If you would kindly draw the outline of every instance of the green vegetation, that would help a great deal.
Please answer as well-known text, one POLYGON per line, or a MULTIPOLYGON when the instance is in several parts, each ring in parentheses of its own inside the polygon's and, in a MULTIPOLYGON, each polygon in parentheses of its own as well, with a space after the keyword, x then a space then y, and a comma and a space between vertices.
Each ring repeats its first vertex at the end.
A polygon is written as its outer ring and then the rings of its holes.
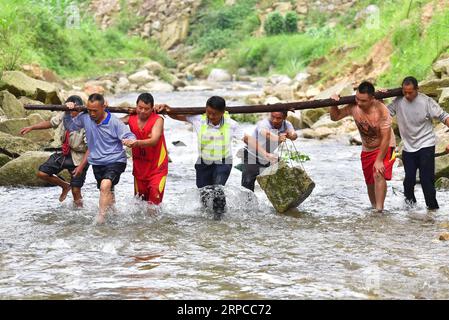
POLYGON ((285 31, 288 33, 297 33, 298 31, 298 25, 297 27, 298 21, 298 16, 296 12, 290 11, 291 12, 287 12, 285 16, 285 31))
MULTIPOLYGON (((222 11, 229 21, 248 21, 248 17, 255 16, 255 1, 238 1, 236 6, 247 8, 238 13, 231 8, 224 6, 223 1, 205 1, 205 5, 199 11, 200 17, 194 26, 195 31, 191 34, 192 43, 199 43, 201 49, 196 52, 198 58, 215 49, 228 48, 228 57, 219 64, 233 72, 242 67, 258 74, 281 73, 293 76, 304 69, 312 62, 321 61, 314 64, 321 76, 320 82, 324 83, 336 77, 350 73, 354 63, 364 65, 373 51, 374 46, 382 41, 392 44, 390 49, 387 45, 378 53, 390 59, 390 68, 377 79, 377 84, 383 86, 396 86, 405 75, 413 75, 422 80, 429 74, 432 63, 442 52, 448 51, 449 41, 449 8, 436 10, 429 24, 423 25, 422 18, 423 6, 429 3, 437 3, 432 0, 388 0, 380 1, 362 0, 339 16, 324 13, 317 10, 309 10, 308 14, 300 18, 305 29, 302 33, 279 34, 280 24, 279 14, 272 14, 263 27, 268 35, 255 37, 252 32, 244 32, 232 23, 226 24, 220 29, 218 20, 212 17, 222 11), (363 19, 355 21, 356 14, 373 3, 379 7, 378 20, 363 19)), ((258 7, 263 8, 270 5, 267 1, 257 1, 258 7)), ((288 14, 288 25, 293 27, 294 15, 288 14)), ((259 26, 255 20, 250 30, 256 30, 259 26)))
POLYGON ((264 24, 264 30, 267 35, 276 35, 281 34, 285 32, 285 28, 284 19, 279 12, 273 12, 268 15, 264 24))
MULTIPOLYGON (((9 0, 0 0, 0 70, 8 70, 17 69, 21 64, 35 62, 53 70, 65 77, 88 75, 100 75, 112 71, 128 71, 133 70, 145 60, 152 59, 172 67, 174 63, 157 44, 127 35, 126 30, 132 26, 119 22, 116 27, 101 31, 89 15, 78 15, 76 8, 69 6, 74 1, 54 0, 41 1, 9 0), (119 59, 129 62, 122 65, 118 63, 119 59)), ((82 7, 85 1, 78 1, 77 5, 82 7)), ((125 12, 124 17, 129 14, 125 12)))
POLYGON ((235 5, 231 6, 225 6, 224 1, 214 0, 203 1, 196 18, 196 23, 192 26, 189 38, 187 43, 197 46, 193 56, 200 57, 209 52, 229 47, 236 44, 243 38, 249 36, 258 27, 260 23, 254 7, 257 2, 256 0, 243 0, 237 1, 235 5))

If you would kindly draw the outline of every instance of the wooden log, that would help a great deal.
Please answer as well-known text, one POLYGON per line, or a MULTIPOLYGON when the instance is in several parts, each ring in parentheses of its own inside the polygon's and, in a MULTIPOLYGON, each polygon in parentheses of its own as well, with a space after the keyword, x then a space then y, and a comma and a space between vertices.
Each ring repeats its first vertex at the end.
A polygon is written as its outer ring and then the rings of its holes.
MULTIPOLYGON (((341 97, 339 101, 336 101, 332 99, 324 99, 305 101, 300 102, 282 103, 263 105, 239 106, 231 106, 227 107, 227 111, 231 114, 258 113, 281 111, 287 111, 311 109, 350 104, 355 104, 355 95, 341 97)), ((169 114, 174 115, 192 115, 203 114, 205 111, 205 107, 173 107, 169 114)), ((67 111, 70 109, 63 105, 26 105, 24 109, 31 110, 67 111)), ((403 96, 402 88, 397 88, 388 90, 384 92, 375 92, 375 99, 382 99, 399 96, 403 96)), ((126 113, 130 114, 135 113, 135 108, 117 107, 108 107, 108 111, 115 113, 126 113)), ((76 108, 77 111, 87 111, 86 106, 76 108)), ((163 114, 167 114, 167 112, 162 112, 163 114)))

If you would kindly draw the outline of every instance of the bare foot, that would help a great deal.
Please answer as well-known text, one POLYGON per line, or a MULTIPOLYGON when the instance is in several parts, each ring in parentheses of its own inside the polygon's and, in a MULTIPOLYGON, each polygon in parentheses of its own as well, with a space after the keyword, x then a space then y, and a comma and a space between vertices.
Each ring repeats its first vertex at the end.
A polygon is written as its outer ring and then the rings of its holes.
POLYGON ((83 208, 83 203, 82 199, 80 199, 75 201, 74 200, 74 204, 76 208, 83 208))
POLYGON ((104 224, 105 222, 105 215, 101 214, 98 214, 97 218, 96 216, 96 223, 99 224, 104 224))
POLYGON ((67 195, 70 191, 72 186, 68 185, 67 186, 63 188, 62 192, 59 198, 59 201, 62 202, 66 199, 67 195))

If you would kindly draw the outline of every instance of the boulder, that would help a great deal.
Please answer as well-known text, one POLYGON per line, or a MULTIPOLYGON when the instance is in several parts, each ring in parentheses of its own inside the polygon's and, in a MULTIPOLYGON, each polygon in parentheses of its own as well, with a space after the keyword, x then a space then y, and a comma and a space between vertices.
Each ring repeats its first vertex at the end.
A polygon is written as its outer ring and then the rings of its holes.
POLYGON ((212 69, 207 79, 208 81, 219 82, 231 81, 232 80, 232 76, 225 70, 224 69, 220 69, 214 68, 216 69, 212 69))
POLYGON ((337 94, 341 96, 343 96, 352 95, 354 91, 351 83, 347 81, 341 81, 329 88, 323 91, 322 91, 313 98, 316 99, 326 99, 330 98, 333 94, 337 94))
POLYGON ((433 79, 425 80, 419 83, 419 86, 420 92, 432 97, 435 98, 439 97, 441 93, 441 88, 444 88, 449 87, 449 77, 445 77, 447 78, 437 79, 433 79))
POLYGON ((280 161, 264 170, 256 179, 277 212, 281 213, 285 212, 289 209, 297 207, 300 204, 311 194, 315 186, 313 181, 301 167, 292 167, 287 165, 284 161, 280 161))
POLYGON ((449 190, 449 178, 444 177, 440 177, 435 183, 435 185, 436 189, 441 191, 445 191, 449 190))
POLYGON ((318 139, 320 140, 328 137, 328 136, 333 134, 334 132, 332 129, 324 127, 320 127, 316 129, 311 129, 309 128, 301 130, 302 133, 304 138, 311 139, 318 139))
POLYGON ((273 92, 272 94, 281 100, 288 101, 292 101, 294 96, 293 88, 288 85, 284 84, 278 84, 273 87, 273 92))
MULTIPOLYGON (((45 120, 38 114, 34 113, 25 118, 19 118, 9 119, 0 122, 0 131, 9 134, 13 136, 20 136, 20 130, 24 127, 30 126, 39 123, 45 120)), ((34 130, 28 133, 25 137, 29 139, 40 145, 46 145, 52 141, 54 134, 53 129, 47 129, 43 130, 34 130)))
POLYGON ((188 33, 189 25, 190 23, 188 15, 184 15, 179 17, 171 22, 164 25, 161 34, 160 41, 163 48, 167 50, 170 49, 181 42, 187 37, 188 33))
POLYGON ((129 80, 125 77, 120 77, 118 80, 117 84, 116 82, 115 90, 117 93, 122 92, 124 92, 129 91, 130 85, 130 84, 129 80))
POLYGON ((23 104, 12 94, 7 91, 1 91, 0 94, 0 110, 2 111, 0 115, 6 116, 8 118, 14 118, 18 117, 18 118, 26 116, 26 111, 23 107, 23 104))
POLYGON ((439 235, 439 240, 442 241, 448 241, 449 239, 449 234, 448 232, 444 232, 439 235))
MULTIPOLYGON (((51 111, 43 110, 25 110, 26 116, 28 116, 32 114, 39 114, 42 118, 44 120, 50 120, 53 114, 51 111)), ((30 99, 31 98, 25 97, 20 97, 19 100, 20 103, 24 106, 29 104, 34 105, 43 105, 43 103, 39 101, 30 99)))
POLYGON ((292 79, 286 75, 273 75, 268 78, 268 82, 274 85, 282 84, 286 85, 290 85, 292 83, 292 79))
POLYGON ((360 132, 357 130, 356 130, 351 133, 350 132, 349 141, 350 145, 362 145, 362 141, 361 139, 360 132))
POLYGON ((278 97, 268 96, 270 97, 266 97, 266 100, 265 98, 264 104, 269 105, 277 104, 281 102, 278 97))
POLYGON ((149 71, 151 73, 155 75, 159 75, 163 69, 163 66, 159 63, 155 61, 148 61, 143 67, 149 71))
POLYGON ((314 123, 311 127, 312 129, 316 129, 320 127, 335 128, 336 128, 342 125, 344 121, 344 119, 338 120, 340 121, 335 121, 331 120, 330 115, 329 113, 325 113, 320 117, 318 121, 314 123))
MULTIPOLYGON (((435 175, 437 179, 441 177, 445 177, 449 178, 449 154, 441 156, 435 158, 435 175)), ((435 133, 437 138, 436 153, 442 153, 449 144, 449 137, 446 132, 446 128, 443 124, 439 124, 435 129, 435 133)))
POLYGON ((9 134, 3 133, 5 132, 0 132, 0 152, 12 157, 17 157, 22 154, 28 151, 34 151, 39 149, 39 145, 35 143, 29 139, 13 136, 9 134))
POLYGON ((0 186, 47 186, 48 184, 36 176, 40 165, 48 159, 51 153, 38 151, 31 151, 25 153, 21 156, 9 162, 0 168, 0 186))
POLYGON ((13 159, 8 156, 4 154, 0 153, 0 168, 8 162, 12 160, 13 159))
POLYGON ((302 110, 301 113, 301 117, 303 124, 304 127, 312 127, 314 123, 318 121, 321 117, 329 111, 325 108, 315 108, 317 109, 302 110))
POLYGON ((300 111, 294 111, 296 112, 289 111, 287 116, 287 120, 292 123, 293 127, 296 129, 302 129, 302 122, 301 115, 300 111))
POLYGON ((138 91, 145 92, 170 92, 174 91, 174 87, 170 84, 165 82, 160 81, 157 81, 146 84, 145 86, 141 86, 138 90, 138 91))
POLYGON ((440 78, 445 75, 449 75, 449 58, 445 58, 447 59, 438 60, 438 61, 434 63, 432 68, 435 74, 440 78))
POLYGON ((38 80, 29 77, 23 73, 18 71, 4 71, 2 77, 0 81, 0 90, 6 90, 8 91, 17 97, 24 96, 43 102, 47 104, 61 104, 61 100, 58 94, 57 88, 53 84, 38 80))
POLYGON ((449 87, 445 88, 442 88, 440 98, 439 96, 439 101, 438 101, 441 107, 447 112, 449 112, 449 87))
POLYGON ((130 82, 139 85, 144 85, 156 79, 151 75, 147 69, 145 69, 137 72, 129 76, 128 79, 130 82))

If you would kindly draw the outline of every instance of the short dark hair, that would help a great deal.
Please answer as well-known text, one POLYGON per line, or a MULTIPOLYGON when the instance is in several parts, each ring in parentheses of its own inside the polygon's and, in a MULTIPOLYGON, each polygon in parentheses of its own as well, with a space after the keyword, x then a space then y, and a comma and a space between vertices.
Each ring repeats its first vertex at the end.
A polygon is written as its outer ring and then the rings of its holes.
POLYGON ((93 103, 94 102, 98 101, 101 105, 104 105, 105 100, 104 99, 103 95, 102 95, 98 93, 94 93, 89 96, 88 101, 93 103))
POLYGON ((152 106, 154 105, 154 100, 153 96, 149 93, 141 93, 138 97, 136 103, 137 104, 141 101, 152 106))
POLYGON ((72 95, 67 98, 66 103, 69 102, 71 102, 78 106, 83 106, 83 101, 81 97, 77 95, 72 95))
POLYGON ((415 90, 416 89, 418 88, 418 82, 416 78, 412 76, 408 76, 404 78, 402 82, 402 86, 407 85, 408 85, 412 84, 415 90))
POLYGON ((209 98, 206 103, 206 106, 210 107, 221 112, 224 112, 226 107, 226 103, 224 99, 222 97, 218 96, 213 96, 209 98))
POLYGON ((375 90, 374 85, 366 80, 359 85, 357 90, 358 90, 359 93, 365 93, 371 96, 374 96, 375 90))

